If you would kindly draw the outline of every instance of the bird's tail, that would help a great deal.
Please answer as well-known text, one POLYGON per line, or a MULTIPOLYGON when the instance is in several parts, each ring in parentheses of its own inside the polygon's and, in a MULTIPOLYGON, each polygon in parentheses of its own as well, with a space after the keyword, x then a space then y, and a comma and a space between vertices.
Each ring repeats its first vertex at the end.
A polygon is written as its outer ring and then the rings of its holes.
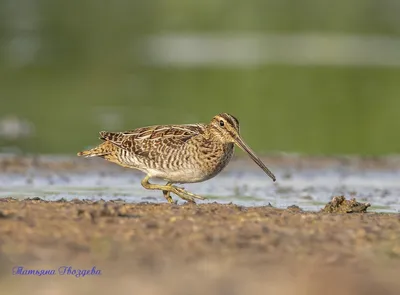
POLYGON ((89 157, 103 157, 110 154, 114 149, 113 145, 111 143, 107 142, 103 142, 103 143, 96 147, 88 150, 82 151, 77 153, 78 156, 89 157))

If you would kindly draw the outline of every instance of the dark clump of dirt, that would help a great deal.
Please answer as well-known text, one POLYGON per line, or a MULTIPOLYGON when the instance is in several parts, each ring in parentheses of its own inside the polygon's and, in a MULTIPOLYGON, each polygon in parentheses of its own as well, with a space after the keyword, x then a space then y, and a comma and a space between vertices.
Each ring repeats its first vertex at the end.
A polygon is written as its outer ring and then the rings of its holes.
POLYGON ((288 210, 294 212, 301 212, 303 211, 299 206, 295 205, 290 205, 292 206, 288 206, 287 209, 288 210))
POLYGON ((365 213, 367 212, 367 208, 371 206, 371 204, 369 203, 362 203, 358 202, 355 198, 348 200, 346 200, 344 196, 336 196, 327 204, 325 206, 321 211, 321 212, 330 213, 365 213))

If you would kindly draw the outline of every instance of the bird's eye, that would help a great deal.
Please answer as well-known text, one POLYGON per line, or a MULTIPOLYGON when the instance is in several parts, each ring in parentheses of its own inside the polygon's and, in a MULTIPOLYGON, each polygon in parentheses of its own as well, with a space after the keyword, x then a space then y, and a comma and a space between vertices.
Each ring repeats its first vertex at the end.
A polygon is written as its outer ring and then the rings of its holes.
POLYGON ((224 121, 222 120, 221 119, 219 123, 222 128, 224 125, 224 121))

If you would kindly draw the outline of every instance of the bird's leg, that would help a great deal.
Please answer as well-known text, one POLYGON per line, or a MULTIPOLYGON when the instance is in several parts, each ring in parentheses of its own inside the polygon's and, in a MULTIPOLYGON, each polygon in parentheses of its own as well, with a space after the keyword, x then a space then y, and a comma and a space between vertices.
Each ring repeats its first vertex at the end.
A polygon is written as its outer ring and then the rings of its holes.
POLYGON ((177 195, 181 198, 187 201, 195 203, 194 198, 202 200, 206 199, 205 198, 188 192, 182 188, 177 187, 172 185, 171 183, 167 183, 167 185, 152 184, 148 181, 151 177, 150 175, 146 175, 141 182, 142 186, 147 189, 156 190, 162 190, 165 197, 167 198, 168 202, 170 202, 170 198, 172 200, 168 193, 172 192, 173 193, 177 195))
MULTIPOLYGON (((171 196, 170 195, 170 191, 164 190, 163 189, 163 194, 165 198, 166 198, 169 203, 173 203, 173 200, 171 196)), ((166 186, 171 186, 172 184, 173 183, 167 182, 166 186)))

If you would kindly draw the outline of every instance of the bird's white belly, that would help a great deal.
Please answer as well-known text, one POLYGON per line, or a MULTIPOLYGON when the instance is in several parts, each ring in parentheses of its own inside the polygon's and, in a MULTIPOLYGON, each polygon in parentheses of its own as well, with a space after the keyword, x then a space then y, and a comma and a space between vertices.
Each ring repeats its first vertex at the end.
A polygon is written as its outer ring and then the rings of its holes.
POLYGON ((154 177, 161 178, 174 183, 192 183, 199 182, 212 178, 199 169, 183 169, 175 171, 172 171, 166 172, 154 169, 147 169, 147 173, 151 175, 151 177, 154 177))

